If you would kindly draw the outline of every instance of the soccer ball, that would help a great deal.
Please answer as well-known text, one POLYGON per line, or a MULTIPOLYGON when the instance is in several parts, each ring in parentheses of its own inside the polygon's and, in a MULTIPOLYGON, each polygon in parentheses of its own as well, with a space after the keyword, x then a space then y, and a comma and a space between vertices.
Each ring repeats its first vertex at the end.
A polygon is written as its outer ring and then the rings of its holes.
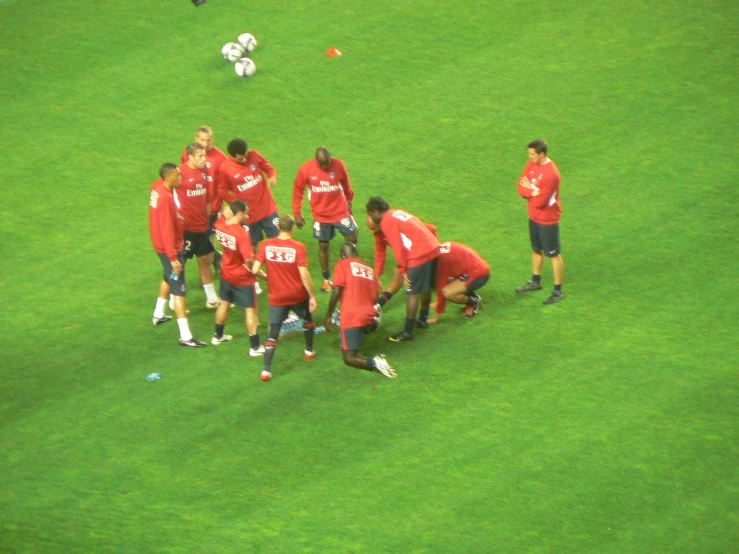
POLYGON ((237 41, 247 52, 251 52, 255 50, 257 46, 257 41, 255 37, 249 33, 243 33, 238 36, 237 41))
POLYGON ((223 45, 221 50, 223 57, 227 60, 231 62, 235 62, 244 55, 245 52, 243 48, 240 44, 234 42, 230 42, 223 45))
POLYGON ((256 71, 256 66, 253 61, 249 58, 243 57, 236 62, 234 68, 237 75, 244 78, 251 77, 256 71))

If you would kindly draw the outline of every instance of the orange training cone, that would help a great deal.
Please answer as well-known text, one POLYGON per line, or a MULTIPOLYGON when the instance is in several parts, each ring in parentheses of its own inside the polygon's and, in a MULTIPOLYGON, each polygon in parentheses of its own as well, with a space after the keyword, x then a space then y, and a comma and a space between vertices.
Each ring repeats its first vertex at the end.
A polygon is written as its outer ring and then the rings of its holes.
POLYGON ((339 50, 333 47, 328 49, 325 53, 327 56, 334 57, 341 56, 342 54, 339 50))

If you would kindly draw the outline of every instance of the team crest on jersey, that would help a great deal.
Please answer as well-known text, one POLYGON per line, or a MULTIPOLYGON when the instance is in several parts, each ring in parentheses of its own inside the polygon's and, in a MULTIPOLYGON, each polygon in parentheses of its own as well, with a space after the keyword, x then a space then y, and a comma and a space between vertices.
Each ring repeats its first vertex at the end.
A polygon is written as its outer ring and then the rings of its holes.
POLYGON ((333 172, 329 172, 330 179, 331 177, 332 179, 335 178, 335 173, 333 172))
POLYGON ((206 161, 205 164, 206 167, 209 168, 211 167, 211 163, 210 161, 206 161))
POLYGON ((251 171, 256 171, 257 168, 256 167, 254 164, 251 164, 249 167, 251 171))

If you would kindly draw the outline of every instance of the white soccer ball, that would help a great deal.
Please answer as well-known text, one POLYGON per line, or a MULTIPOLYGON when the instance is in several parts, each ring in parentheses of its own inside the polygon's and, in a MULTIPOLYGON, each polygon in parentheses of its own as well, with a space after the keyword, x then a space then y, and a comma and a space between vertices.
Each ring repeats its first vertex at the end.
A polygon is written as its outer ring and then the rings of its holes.
POLYGON ((221 50, 223 57, 227 60, 231 62, 235 62, 243 56, 245 52, 243 48, 240 44, 233 42, 229 42, 224 45, 221 50))
POLYGON ((243 57, 236 62, 234 68, 237 75, 244 78, 251 77, 256 71, 256 66, 253 61, 249 58, 243 57))
POLYGON ((252 34, 248 33, 243 33, 238 36, 237 41, 247 52, 251 52, 255 50, 257 46, 257 40, 252 34))

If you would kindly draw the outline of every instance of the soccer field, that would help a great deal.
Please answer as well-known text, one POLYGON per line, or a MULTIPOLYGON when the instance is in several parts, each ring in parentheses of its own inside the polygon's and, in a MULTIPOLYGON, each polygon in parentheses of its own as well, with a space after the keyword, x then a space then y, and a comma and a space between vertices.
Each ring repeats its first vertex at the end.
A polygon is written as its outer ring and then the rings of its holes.
MULTIPOLYGON (((729 172, 736 140, 738 5, 722 0, 561 2, 536 4, 519 1, 390 2, 212 0, 197 9, 188 1, 0 0, 0 119, 7 155, 0 181, 1 272, 0 553, 164 552, 245 553, 730 553, 739 549, 738 203, 729 172), (437 226, 440 238, 470 244, 492 265, 480 315, 466 322, 452 305, 437 326, 417 331, 414 343, 389 343, 387 336, 402 329, 405 313, 402 295, 389 302, 380 331, 367 340, 366 353, 384 352, 400 374, 396 380, 344 367, 336 333, 315 337, 316 359, 304 361, 302 336, 281 339, 274 361, 272 382, 260 382, 261 358, 250 358, 242 316, 233 310, 227 328, 234 342, 198 350, 178 347, 176 323, 150 324, 161 268, 148 238, 148 191, 162 162, 177 161, 199 125, 211 125, 218 148, 242 136, 277 168, 276 201, 289 213, 295 171, 323 144, 346 163, 356 194, 354 205, 360 225, 368 197, 377 195, 437 226), (515 190, 530 140, 543 136, 562 175, 562 236, 566 299, 551 307, 542 304, 552 287, 551 264, 544 265, 544 291, 518 295, 513 291, 531 277, 526 206, 515 190), (256 76, 240 80, 219 49, 244 31, 257 36, 256 76), (323 55, 330 46, 344 52, 338 59, 323 55)), ((188 268, 191 329, 203 341, 213 333, 213 312, 206 310, 193 262, 188 268)), ((313 279, 320 283, 317 249, 308 226, 294 236, 307 244, 313 279)), ((361 224, 358 250, 371 262, 374 241, 361 224)), ((261 295, 261 338, 266 339, 267 299, 261 295)), ((323 321, 329 297, 321 294, 317 320, 323 321)), ((332 242, 332 264, 338 260, 339 240, 332 242)))

